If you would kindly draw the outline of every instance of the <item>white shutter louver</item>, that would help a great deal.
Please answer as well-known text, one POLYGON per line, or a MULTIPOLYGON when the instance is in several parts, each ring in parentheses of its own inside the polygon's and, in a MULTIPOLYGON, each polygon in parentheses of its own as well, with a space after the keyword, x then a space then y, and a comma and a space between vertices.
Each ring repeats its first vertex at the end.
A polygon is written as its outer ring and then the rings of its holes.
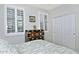
POLYGON ((46 31, 47 31, 47 15, 43 14, 40 14, 40 29, 42 29, 46 31))
POLYGON ((8 33, 13 32, 15 32, 15 9, 11 8, 7 8, 7 31, 8 33))
POLYGON ((44 19, 45 25, 45 31, 47 31, 47 15, 44 15, 44 19))
POLYGON ((24 30, 23 31, 24 27, 23 25, 25 24, 23 23, 24 21, 24 17, 23 10, 17 9, 17 31, 19 32, 23 32, 24 30))

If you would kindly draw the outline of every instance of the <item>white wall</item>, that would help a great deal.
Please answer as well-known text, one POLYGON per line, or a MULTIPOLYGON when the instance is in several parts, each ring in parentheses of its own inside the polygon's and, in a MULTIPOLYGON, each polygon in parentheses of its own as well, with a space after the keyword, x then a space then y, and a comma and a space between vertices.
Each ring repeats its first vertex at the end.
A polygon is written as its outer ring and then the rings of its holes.
MULTIPOLYGON (((39 12, 46 12, 46 11, 32 7, 28 5, 18 5, 14 4, 16 5, 12 5, 13 6, 21 8, 24 8, 25 12, 25 30, 28 30, 33 29, 33 25, 36 25, 38 30, 40 27, 40 23, 39 19, 40 21, 39 16, 39 12), (29 16, 36 16, 36 22, 32 23, 33 22, 29 22, 29 16)), ((8 36, 5 35, 5 26, 4 21, 5 19, 4 14, 5 14, 4 10, 4 6, 8 6, 6 5, 0 5, 0 38, 4 39, 10 42, 11 43, 24 43, 25 41, 25 34, 16 35, 8 36)), ((10 6, 11 6, 11 5, 7 5, 10 6)))
MULTIPOLYGON (((70 5, 66 4, 68 5, 63 5, 59 7, 54 9, 54 10, 49 11, 49 13, 50 23, 53 19, 53 17, 61 16, 67 14, 74 14, 76 17, 76 35, 75 33, 76 37, 76 50, 79 51, 79 5, 70 5)), ((50 34, 52 31, 52 25, 48 26, 50 27, 50 34)), ((52 37, 53 35, 51 33, 51 37, 52 39, 49 41, 53 42, 53 37, 52 37)))

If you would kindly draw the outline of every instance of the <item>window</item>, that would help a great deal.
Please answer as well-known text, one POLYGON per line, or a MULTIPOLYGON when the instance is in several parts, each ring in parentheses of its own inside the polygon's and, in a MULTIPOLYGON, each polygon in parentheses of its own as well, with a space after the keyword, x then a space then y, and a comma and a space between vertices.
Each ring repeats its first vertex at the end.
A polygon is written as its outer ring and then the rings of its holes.
POLYGON ((47 31, 47 14, 40 13, 40 29, 44 29, 43 30, 47 31))
POLYGON ((7 8, 7 33, 13 33, 24 32, 24 10, 22 9, 14 8, 10 7, 12 8, 8 7, 7 8))

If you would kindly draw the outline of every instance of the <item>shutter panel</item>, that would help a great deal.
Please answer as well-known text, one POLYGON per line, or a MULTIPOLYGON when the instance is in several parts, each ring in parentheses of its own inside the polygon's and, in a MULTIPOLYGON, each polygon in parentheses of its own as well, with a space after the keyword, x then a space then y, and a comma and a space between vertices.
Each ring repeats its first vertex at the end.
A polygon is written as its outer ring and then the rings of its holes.
POLYGON ((40 14, 40 29, 43 29, 43 16, 44 15, 40 14))
POLYGON ((7 33, 15 32, 15 9, 11 8, 7 8, 7 33))
POLYGON ((47 15, 44 15, 44 21, 45 23, 44 22, 45 31, 47 31, 47 15))
POLYGON ((24 30, 24 22, 23 24, 24 20, 24 14, 23 10, 17 9, 17 32, 23 32, 24 30))
POLYGON ((46 31, 47 31, 47 15, 41 14, 40 15, 40 29, 42 29, 46 31))

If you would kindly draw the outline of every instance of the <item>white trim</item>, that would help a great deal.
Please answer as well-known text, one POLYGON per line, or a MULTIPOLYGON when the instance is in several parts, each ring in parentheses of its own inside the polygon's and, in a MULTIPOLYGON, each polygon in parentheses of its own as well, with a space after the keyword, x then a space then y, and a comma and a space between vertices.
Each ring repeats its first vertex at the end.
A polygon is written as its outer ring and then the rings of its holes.
POLYGON ((5 35, 7 35, 7 19, 6 21, 7 15, 6 17, 7 13, 6 14, 7 10, 6 12, 6 6, 4 6, 4 27, 5 35))
POLYGON ((25 19, 25 12, 23 8, 24 20, 24 24, 23 22, 24 28, 24 34, 25 32, 25 22, 26 24, 25 19))
POLYGON ((5 35, 8 36, 21 35, 23 35, 25 32, 25 12, 23 8, 19 8, 15 6, 9 5, 5 5, 4 8, 4 22, 5 28, 4 26, 5 31, 5 35), (15 32, 13 33, 7 33, 7 7, 10 7, 15 9, 15 32), (23 11, 24 17, 23 22, 23 26, 24 32, 17 32, 17 25, 16 27, 17 23, 17 11, 16 13, 17 9, 22 9, 23 11))

